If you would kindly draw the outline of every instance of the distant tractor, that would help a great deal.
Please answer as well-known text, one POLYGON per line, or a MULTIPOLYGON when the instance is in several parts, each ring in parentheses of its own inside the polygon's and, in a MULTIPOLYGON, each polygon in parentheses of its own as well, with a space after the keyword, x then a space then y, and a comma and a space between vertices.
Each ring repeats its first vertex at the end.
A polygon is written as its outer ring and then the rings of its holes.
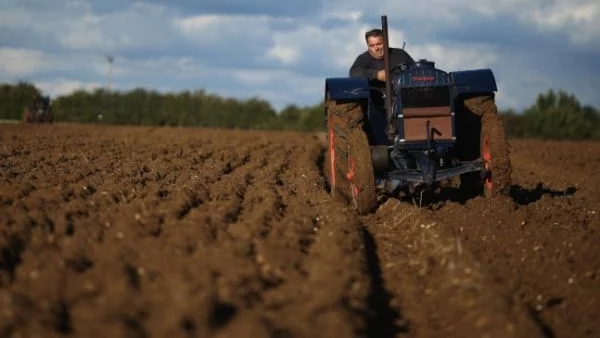
POLYGON ((53 118, 52 107, 50 99, 48 96, 43 96, 36 94, 32 101, 28 106, 24 108, 23 113, 23 123, 53 123, 53 118))
POLYGON ((433 62, 422 59, 411 65, 390 65, 386 15, 381 17, 384 34, 385 86, 370 82, 364 77, 326 78, 325 93, 325 108, 328 136, 328 153, 325 157, 324 172, 332 193, 346 197, 361 214, 371 212, 376 205, 376 187, 382 187, 395 194, 402 192, 411 195, 439 187, 442 181, 448 181, 456 177, 460 178, 458 189, 470 197, 481 195, 488 197, 509 194, 511 168, 508 145, 502 121, 497 112, 494 97, 497 88, 494 76, 490 69, 482 69, 448 72, 436 68, 433 62))

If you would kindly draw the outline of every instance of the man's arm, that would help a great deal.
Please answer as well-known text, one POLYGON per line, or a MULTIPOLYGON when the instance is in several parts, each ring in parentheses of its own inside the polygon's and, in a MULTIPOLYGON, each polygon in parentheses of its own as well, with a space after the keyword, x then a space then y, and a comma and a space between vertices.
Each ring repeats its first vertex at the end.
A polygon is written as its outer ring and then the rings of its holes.
POLYGON ((368 58, 365 57, 363 53, 356 58, 356 59, 350 69, 349 73, 350 77, 365 77, 370 81, 377 78, 377 70, 371 69, 368 58))

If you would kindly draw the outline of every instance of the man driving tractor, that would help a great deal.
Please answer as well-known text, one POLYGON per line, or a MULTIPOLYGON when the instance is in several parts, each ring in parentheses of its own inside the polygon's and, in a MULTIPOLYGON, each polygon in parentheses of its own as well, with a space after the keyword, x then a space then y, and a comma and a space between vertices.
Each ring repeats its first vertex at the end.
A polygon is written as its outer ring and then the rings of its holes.
MULTIPOLYGON (((351 67, 349 73, 350 77, 365 77, 370 81, 374 80, 385 81, 384 46, 384 33, 382 29, 373 29, 365 32, 365 38, 367 46, 367 50, 358 56, 351 67)), ((413 59, 405 50, 397 48, 389 48, 389 59, 391 65, 407 64, 407 65, 416 63, 413 59)))
MULTIPOLYGON (((384 52, 384 31, 381 29, 373 29, 365 32, 365 39, 367 46, 367 50, 359 55, 355 60, 349 71, 350 77, 361 77, 365 78, 370 82, 376 80, 378 86, 383 86, 386 79, 385 73, 384 52)), ((414 60, 404 49, 394 48, 388 48, 388 56, 390 61, 390 65, 409 65, 416 64, 414 60)), ((403 169, 407 169, 406 157, 403 151, 397 151, 397 164, 403 169)), ((399 185, 400 181, 388 180, 382 181, 378 180, 378 183, 385 184, 387 190, 393 191, 399 185)), ((380 96, 376 96, 374 102, 383 106, 383 100, 380 96)))

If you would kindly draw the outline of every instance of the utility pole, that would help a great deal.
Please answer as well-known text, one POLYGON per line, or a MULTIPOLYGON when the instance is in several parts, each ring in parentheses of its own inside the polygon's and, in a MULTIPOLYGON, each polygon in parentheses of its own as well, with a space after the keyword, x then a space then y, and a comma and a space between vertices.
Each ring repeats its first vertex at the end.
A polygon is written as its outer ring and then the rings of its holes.
MULTIPOLYGON (((108 63, 107 78, 107 91, 106 100, 105 104, 104 111, 109 111, 110 109, 109 108, 110 102, 108 102, 112 89, 112 66, 114 62, 114 56, 108 55, 106 55, 105 58, 108 63)), ((104 112, 100 111, 97 116, 98 120, 102 120, 103 118, 104 112)))
POLYGON ((114 60, 114 56, 108 55, 106 55, 106 59, 108 63, 107 79, 108 81, 108 91, 110 92, 112 88, 112 67, 114 60))
POLYGON ((108 83, 108 91, 110 92, 112 88, 112 67, 114 60, 114 56, 108 55, 106 55, 106 59, 108 63, 107 79, 108 83))

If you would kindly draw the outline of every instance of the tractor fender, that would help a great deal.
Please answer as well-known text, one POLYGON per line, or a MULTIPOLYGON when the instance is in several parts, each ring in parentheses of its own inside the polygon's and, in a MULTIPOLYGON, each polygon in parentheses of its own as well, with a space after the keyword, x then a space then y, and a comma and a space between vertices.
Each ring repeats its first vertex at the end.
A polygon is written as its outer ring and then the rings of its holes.
POLYGON ((488 93, 497 91, 497 87, 494 75, 490 69, 478 69, 472 70, 451 72, 450 75, 455 85, 457 94, 484 93, 488 93))
POLYGON ((370 94, 370 89, 368 80, 366 78, 356 77, 347 77, 343 78, 330 78, 326 79, 325 90, 325 100, 329 94, 329 99, 339 100, 368 99, 370 94))

